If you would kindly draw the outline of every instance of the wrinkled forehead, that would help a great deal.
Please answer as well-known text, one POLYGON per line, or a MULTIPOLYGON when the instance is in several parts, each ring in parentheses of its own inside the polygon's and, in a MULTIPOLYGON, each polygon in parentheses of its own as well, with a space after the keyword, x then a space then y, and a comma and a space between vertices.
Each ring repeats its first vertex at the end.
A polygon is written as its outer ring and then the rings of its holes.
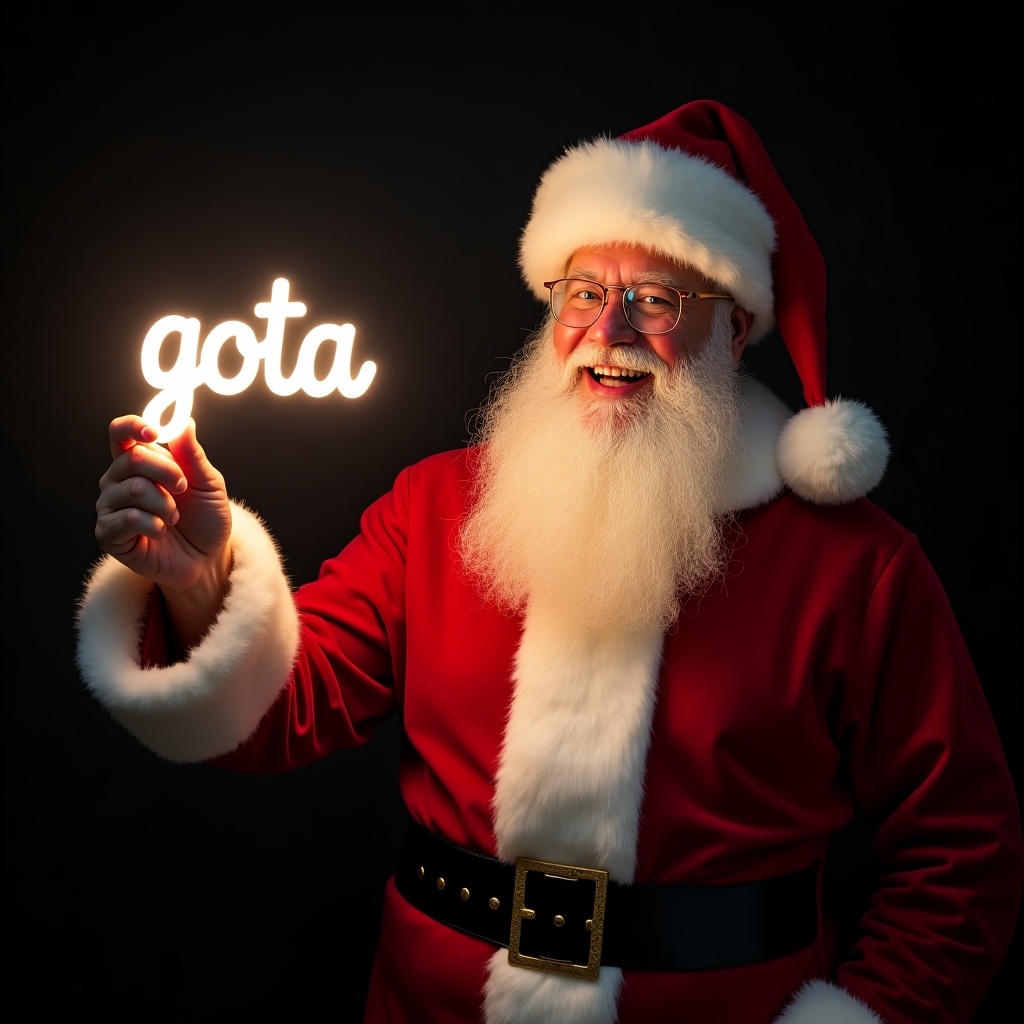
POLYGON ((670 284, 692 290, 706 290, 713 282, 694 267, 650 248, 631 244, 614 242, 606 244, 581 247, 573 252, 566 261, 563 272, 566 277, 577 276, 605 283, 633 284, 652 281, 670 284))

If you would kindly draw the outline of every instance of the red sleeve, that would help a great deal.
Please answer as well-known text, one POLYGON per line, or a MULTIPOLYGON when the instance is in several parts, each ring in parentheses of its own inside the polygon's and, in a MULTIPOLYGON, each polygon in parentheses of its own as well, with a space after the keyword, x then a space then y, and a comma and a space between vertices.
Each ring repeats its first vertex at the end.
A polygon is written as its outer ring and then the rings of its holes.
POLYGON ((289 681, 254 733, 240 748, 214 761, 221 766, 244 771, 281 772, 316 761, 335 750, 363 745, 395 710, 405 662, 405 576, 409 470, 400 475, 393 490, 376 501, 362 515, 360 533, 338 555, 323 563, 318 579, 299 588, 294 595, 301 621, 300 652, 289 681))
POLYGON ((159 587, 154 586, 150 594, 141 643, 140 662, 142 668, 165 667, 186 659, 187 653, 178 640, 177 636, 170 624, 163 594, 159 587))
POLYGON ((996 726, 944 590, 914 537, 910 537, 899 549, 881 577, 867 609, 859 666, 847 685, 837 725, 839 738, 848 752, 851 781, 859 804, 874 826, 874 848, 882 868, 879 884, 861 923, 861 937, 838 974, 838 982, 895 1021, 951 1022, 969 1019, 986 992, 995 960, 1003 959, 1012 939, 1021 893, 1021 827, 1018 804, 996 726))

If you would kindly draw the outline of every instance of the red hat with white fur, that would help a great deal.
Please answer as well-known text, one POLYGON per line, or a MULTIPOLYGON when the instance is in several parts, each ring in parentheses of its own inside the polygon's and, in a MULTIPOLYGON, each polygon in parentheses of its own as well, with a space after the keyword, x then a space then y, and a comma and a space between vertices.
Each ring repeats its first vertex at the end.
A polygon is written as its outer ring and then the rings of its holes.
POLYGON ((853 399, 826 399, 826 275, 823 257, 805 221, 749 122, 721 103, 701 99, 682 106, 654 122, 615 138, 602 137, 570 148, 544 172, 535 194, 531 214, 521 237, 519 263, 524 280, 537 299, 547 301, 543 282, 560 276, 570 256, 580 247, 618 242, 643 246, 695 269, 732 294, 754 316, 749 341, 756 344, 776 325, 799 375, 808 407, 791 417, 775 450, 780 474, 792 491, 816 503, 839 504, 864 496, 880 482, 890 453, 885 432, 873 411, 853 399))

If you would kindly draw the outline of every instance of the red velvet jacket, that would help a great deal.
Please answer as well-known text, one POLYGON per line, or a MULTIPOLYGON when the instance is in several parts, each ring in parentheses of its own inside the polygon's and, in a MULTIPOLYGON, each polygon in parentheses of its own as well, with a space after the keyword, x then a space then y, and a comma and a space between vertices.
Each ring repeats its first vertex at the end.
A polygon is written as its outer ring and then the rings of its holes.
MULTIPOLYGON (((914 536, 865 499, 840 507, 816 507, 785 493, 738 514, 729 576, 718 590, 685 607, 656 661, 655 697, 636 840, 635 881, 722 884, 778 875, 824 859, 829 838, 858 812, 870 822, 882 874, 851 957, 835 964, 826 921, 817 944, 793 955, 747 967, 688 973, 624 972, 617 1000, 619 1024, 808 1021, 968 1024, 1010 943, 1020 898, 1021 836, 1017 801, 994 723, 943 589, 914 536)), ((175 746, 192 709, 164 709, 161 695, 107 702, 123 723, 165 757, 212 760, 235 769, 280 772, 368 740, 387 715, 401 714, 405 736, 399 784, 414 819, 458 844, 493 856, 498 849, 493 822, 495 783, 524 623, 484 605, 455 569, 450 538, 462 513, 469 465, 465 452, 449 452, 413 465, 364 515, 360 534, 294 595, 299 633, 290 636, 281 583, 262 608, 256 596, 274 589, 242 575, 276 556, 254 516, 237 508, 235 601, 203 646, 222 653, 197 668, 211 707, 229 705, 203 748, 175 746), (248 709, 221 696, 233 687, 253 703, 248 709), (223 651, 233 635, 244 654, 223 651)), ((431 921, 407 903, 389 883, 367 1010, 368 1023, 469 1024, 480 1020, 492 946, 431 921)), ((102 595, 115 589, 126 570, 112 563, 93 579, 82 618, 109 619, 102 595)), ((168 665, 160 631, 150 616, 143 663, 168 665)), ((132 580, 135 617, 127 635, 137 637, 149 591, 132 580)), ((183 666, 134 670, 149 680, 154 672, 190 672, 183 666)))

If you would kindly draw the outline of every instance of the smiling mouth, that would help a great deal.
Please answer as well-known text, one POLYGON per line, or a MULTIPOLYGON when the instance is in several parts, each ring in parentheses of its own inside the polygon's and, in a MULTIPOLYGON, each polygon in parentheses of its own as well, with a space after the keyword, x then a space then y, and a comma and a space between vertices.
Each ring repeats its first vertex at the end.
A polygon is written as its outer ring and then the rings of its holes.
POLYGON ((586 369, 593 379, 604 386, 611 387, 623 387, 637 382, 652 375, 648 372, 610 366, 593 366, 586 369))

